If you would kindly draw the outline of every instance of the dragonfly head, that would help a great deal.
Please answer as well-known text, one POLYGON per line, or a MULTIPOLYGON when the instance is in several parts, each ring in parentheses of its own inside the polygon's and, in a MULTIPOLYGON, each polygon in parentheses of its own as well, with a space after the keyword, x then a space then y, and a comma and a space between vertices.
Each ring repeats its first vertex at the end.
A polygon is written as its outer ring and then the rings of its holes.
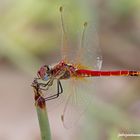
POLYGON ((47 81, 51 75, 51 70, 49 65, 43 65, 37 73, 38 77, 42 79, 43 80, 47 81))

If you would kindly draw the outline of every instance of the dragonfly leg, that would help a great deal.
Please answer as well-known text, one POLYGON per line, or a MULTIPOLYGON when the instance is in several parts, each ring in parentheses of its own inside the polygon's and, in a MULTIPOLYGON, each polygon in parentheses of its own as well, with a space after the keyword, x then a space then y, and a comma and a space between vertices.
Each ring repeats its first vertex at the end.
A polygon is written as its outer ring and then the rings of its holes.
POLYGON ((61 93, 63 93, 63 90, 60 80, 57 80, 57 94, 55 94, 51 96, 45 98, 45 102, 46 101, 58 98, 61 93))
POLYGON ((50 86, 52 86, 53 82, 52 78, 51 80, 50 80, 46 83, 38 83, 40 91, 41 90, 45 90, 45 91, 49 89, 50 86))
POLYGON ((38 80, 42 80, 39 78, 35 78, 31 86, 34 86, 32 85, 37 84, 40 88, 40 86, 45 87, 48 85, 48 81, 47 83, 40 82, 42 81, 39 82, 38 80))
POLYGON ((58 80, 57 89, 59 94, 63 93, 63 90, 62 85, 60 81, 61 80, 58 80), (59 88, 60 88, 60 89, 59 90, 59 88))

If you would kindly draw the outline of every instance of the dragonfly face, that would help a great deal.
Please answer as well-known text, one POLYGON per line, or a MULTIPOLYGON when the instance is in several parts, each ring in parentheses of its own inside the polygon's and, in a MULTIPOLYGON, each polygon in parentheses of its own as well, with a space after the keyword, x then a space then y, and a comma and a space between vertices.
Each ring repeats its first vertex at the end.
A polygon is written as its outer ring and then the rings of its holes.
POLYGON ((51 69, 49 65, 45 65, 41 67, 37 74, 39 78, 41 78, 43 80, 48 81, 46 80, 50 79, 51 75, 51 69))

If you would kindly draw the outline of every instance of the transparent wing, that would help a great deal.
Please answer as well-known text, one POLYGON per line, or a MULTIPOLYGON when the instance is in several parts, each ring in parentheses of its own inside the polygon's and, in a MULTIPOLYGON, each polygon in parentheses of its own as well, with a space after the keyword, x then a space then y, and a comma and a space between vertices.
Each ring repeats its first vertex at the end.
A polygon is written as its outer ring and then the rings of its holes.
POLYGON ((73 58, 73 53, 72 48, 70 48, 68 39, 67 34, 67 33, 64 22, 63 15, 63 7, 60 7, 60 11, 61 21, 62 34, 62 38, 61 43, 62 41, 61 46, 61 59, 65 61, 66 63, 69 59, 70 62, 71 58, 73 58))
POLYGON ((76 61, 81 64, 86 66, 91 69, 93 69, 100 70, 102 65, 102 59, 101 50, 99 46, 98 34, 97 33, 96 28, 94 23, 90 22, 89 24, 88 22, 88 26, 86 22, 84 25, 84 27, 83 32, 81 36, 81 41, 79 46, 77 55, 76 59, 77 59, 76 61))
POLYGON ((65 90, 66 88, 66 93, 63 93, 66 95, 67 93, 67 95, 63 112, 61 117, 63 124, 65 128, 70 128, 74 126, 78 121, 82 115, 87 109, 90 104, 91 104, 92 100, 91 94, 92 92, 92 88, 90 91, 90 86, 88 86, 92 84, 87 80, 85 79, 80 80, 76 79, 70 79, 72 80, 67 80, 64 84, 65 90))
POLYGON ((61 38, 62 38, 61 41, 61 59, 64 60, 66 59, 68 50, 68 40, 66 35, 66 31, 64 23, 63 14, 63 8, 61 5, 59 10, 60 12, 61 26, 61 31, 62 29, 61 38))
POLYGON ((100 50, 98 37, 96 25, 93 19, 89 21, 88 26, 86 22, 84 25, 84 28, 81 35, 76 34, 78 35, 76 36, 81 36, 80 39, 80 43, 79 47, 70 47, 68 41, 67 33, 64 22, 63 17, 63 7, 60 7, 61 20, 62 34, 61 54, 61 59, 67 62, 67 61, 73 63, 82 64, 80 65, 86 66, 91 69, 93 69, 100 70, 102 65, 102 59, 101 50, 100 50))

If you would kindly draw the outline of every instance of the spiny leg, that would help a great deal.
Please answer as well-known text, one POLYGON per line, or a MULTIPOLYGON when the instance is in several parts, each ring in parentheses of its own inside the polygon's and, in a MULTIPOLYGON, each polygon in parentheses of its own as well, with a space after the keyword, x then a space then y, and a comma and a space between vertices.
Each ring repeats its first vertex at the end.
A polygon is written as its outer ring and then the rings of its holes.
POLYGON ((44 99, 46 100, 46 101, 54 99, 59 97, 60 94, 63 93, 63 90, 60 80, 57 80, 57 94, 55 94, 44 99), (61 90, 61 91, 60 92, 60 90, 61 90))
POLYGON ((61 93, 63 93, 63 90, 60 80, 57 80, 57 94, 55 94, 51 96, 45 98, 45 102, 46 101, 58 98, 61 93))
POLYGON ((49 84, 48 83, 50 80, 46 83, 40 82, 43 81, 41 78, 34 78, 34 80, 32 84, 32 85, 35 84, 37 84, 40 88, 40 86, 45 87, 49 84), (42 81, 37 81, 40 80, 42 81))
POLYGON ((58 91, 59 94, 63 93, 63 90, 62 85, 60 81, 59 79, 58 81, 58 85, 59 83, 58 90, 60 85, 60 89, 61 91, 60 92, 58 91))
POLYGON ((44 91, 48 90, 49 87, 52 86, 53 82, 53 79, 51 79, 46 83, 38 83, 39 87, 40 90, 44 90, 44 91))

